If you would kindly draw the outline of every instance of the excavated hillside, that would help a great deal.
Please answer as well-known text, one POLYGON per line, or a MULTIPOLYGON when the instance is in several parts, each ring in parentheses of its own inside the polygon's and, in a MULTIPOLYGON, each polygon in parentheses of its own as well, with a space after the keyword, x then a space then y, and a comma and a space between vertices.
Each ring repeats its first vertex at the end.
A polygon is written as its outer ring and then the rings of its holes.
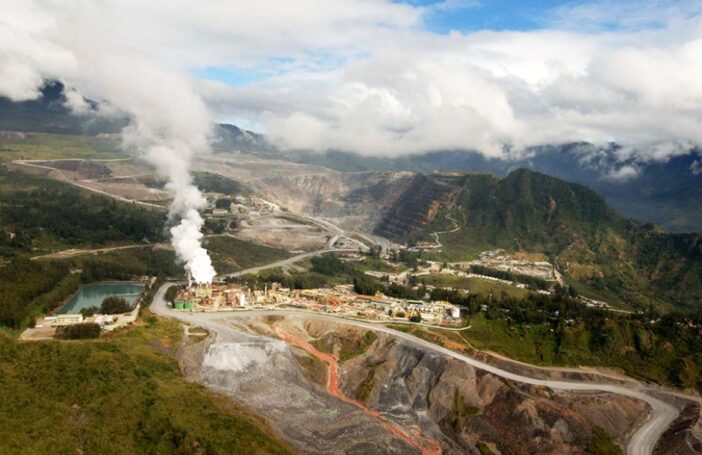
MULTIPOLYGON (((421 348, 392 336, 372 333, 362 329, 330 322, 297 318, 250 320, 246 328, 257 333, 286 340, 291 345, 300 370, 316 391, 330 386, 320 358, 332 355, 338 365, 340 398, 337 406, 347 409, 346 403, 353 403, 368 416, 374 416, 389 433, 409 435, 409 445, 421 445, 425 453, 437 453, 437 447, 444 454, 479 454, 488 447, 494 454, 583 454, 596 428, 602 428, 620 445, 624 445, 632 432, 646 417, 648 410, 645 404, 633 399, 606 393, 569 393, 512 382, 474 368, 462 362, 421 348)), ((326 408, 318 408, 314 420, 295 419, 296 434, 301 435, 311 431, 308 426, 314 423, 316 438, 330 434, 320 416, 335 414, 326 408)), ((368 442, 379 453, 395 452, 401 446, 383 447, 389 441, 369 434, 368 442)), ((284 415, 284 403, 248 397, 261 410, 271 405, 284 415)), ((300 384, 299 373, 293 374, 291 368, 285 375, 300 384)), ((318 405, 331 406, 334 401, 317 401, 318 405)), ((414 450, 404 447, 409 454, 414 450)))
POLYGON ((259 157, 247 154, 229 153, 221 153, 214 157, 200 160, 195 164, 198 170, 217 174, 244 184, 260 196, 276 203, 293 213, 326 218, 347 229, 370 232, 379 221, 382 215, 406 190, 415 174, 407 172, 361 172, 347 173, 335 171, 319 166, 312 166, 259 157))
POLYGON ((449 205, 460 191, 464 181, 464 177, 450 174, 416 174, 395 200, 375 228, 373 233, 400 243, 406 243, 431 223, 436 217, 442 207, 449 205))

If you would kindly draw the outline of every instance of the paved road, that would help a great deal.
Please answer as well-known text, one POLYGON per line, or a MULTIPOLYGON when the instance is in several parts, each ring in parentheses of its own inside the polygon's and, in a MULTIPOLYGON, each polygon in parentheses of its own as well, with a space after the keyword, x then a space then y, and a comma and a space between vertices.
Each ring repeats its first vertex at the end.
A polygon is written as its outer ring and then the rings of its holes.
POLYGON ((322 249, 306 253, 302 253, 279 261, 256 267, 251 268, 228 274, 224 274, 217 277, 220 280, 229 277, 236 277, 251 273, 257 273, 263 270, 290 265, 303 259, 319 255, 330 252, 341 252, 358 251, 354 249, 332 248, 326 247, 322 249))
MULTIPOLYGON (((424 348, 464 362, 472 366, 509 380, 558 390, 608 392, 644 401, 651 407, 651 413, 646 421, 631 437, 626 449, 627 455, 650 455, 660 437, 680 413, 676 408, 652 395, 652 389, 644 385, 637 386, 583 382, 538 379, 510 372, 405 333, 380 325, 340 318, 325 314, 303 313, 293 310, 265 310, 241 311, 234 313, 187 313, 174 311, 164 301, 165 290, 173 284, 165 284, 156 294, 151 309, 157 314, 178 319, 188 323, 201 326, 216 333, 218 338, 228 338, 234 329, 226 325, 225 320, 233 318, 258 317, 265 315, 283 315, 325 320, 356 326, 379 332, 386 333, 424 348)), ((252 269, 241 272, 247 274, 252 269)))

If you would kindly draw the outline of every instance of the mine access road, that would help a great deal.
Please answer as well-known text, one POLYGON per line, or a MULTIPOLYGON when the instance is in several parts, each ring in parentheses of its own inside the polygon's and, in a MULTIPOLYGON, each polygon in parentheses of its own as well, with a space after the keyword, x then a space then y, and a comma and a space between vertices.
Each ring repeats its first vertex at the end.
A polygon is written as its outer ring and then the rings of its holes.
MULTIPOLYGON (((678 409, 655 396, 655 392, 660 390, 655 387, 642 384, 637 385, 627 385, 587 382, 540 379, 514 373, 432 343, 403 332, 379 325, 322 314, 304 313, 293 310, 255 310, 226 313, 207 313, 203 312, 187 313, 175 311, 167 304, 164 298, 166 290, 175 283, 166 283, 157 291, 150 309, 158 315, 177 319, 187 323, 200 326, 214 333, 219 340, 231 338, 230 334, 237 330, 225 323, 228 319, 241 318, 248 318, 272 315, 318 319, 356 326, 374 331, 388 334, 424 348, 464 362, 474 367, 506 379, 531 385, 547 387, 552 389, 576 392, 580 391, 613 393, 644 401, 652 408, 648 418, 632 435, 626 447, 626 454, 631 455, 648 455, 652 454, 657 441, 679 415, 678 409)), ((252 272, 248 270, 241 273, 252 272)))

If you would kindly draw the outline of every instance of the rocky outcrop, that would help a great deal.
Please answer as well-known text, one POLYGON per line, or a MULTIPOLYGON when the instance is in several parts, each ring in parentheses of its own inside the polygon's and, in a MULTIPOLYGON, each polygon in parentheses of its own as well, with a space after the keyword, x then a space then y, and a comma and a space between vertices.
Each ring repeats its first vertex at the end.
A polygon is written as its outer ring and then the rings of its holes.
POLYGON ((208 346, 204 352, 199 379, 205 385, 232 397, 238 403, 267 420, 274 429, 304 454, 418 454, 419 451, 357 408, 328 394, 324 387, 310 378, 309 368, 300 361, 306 353, 283 342, 266 337, 248 335, 232 330, 219 333, 216 341, 208 346))
POLYGON ((660 442, 656 447, 655 454, 660 455, 669 454, 690 455, 702 453, 702 422, 700 414, 700 403, 690 403, 684 407, 678 418, 663 435, 660 442))
MULTIPOLYGON (((512 382, 474 368, 463 362, 434 353, 388 335, 379 334, 370 345, 362 343, 365 331, 354 327, 320 321, 291 318, 274 321, 277 326, 306 339, 323 350, 344 359, 340 365, 341 388, 345 396, 363 403, 391 422, 441 443, 443 454, 481 453, 477 447, 489 448, 493 453, 510 454, 583 454, 595 427, 601 427, 623 446, 630 434, 647 415, 648 408, 641 401, 606 393, 570 393, 512 382), (353 346, 360 348, 351 353, 353 346)), ((262 324, 257 329, 271 334, 262 324)))

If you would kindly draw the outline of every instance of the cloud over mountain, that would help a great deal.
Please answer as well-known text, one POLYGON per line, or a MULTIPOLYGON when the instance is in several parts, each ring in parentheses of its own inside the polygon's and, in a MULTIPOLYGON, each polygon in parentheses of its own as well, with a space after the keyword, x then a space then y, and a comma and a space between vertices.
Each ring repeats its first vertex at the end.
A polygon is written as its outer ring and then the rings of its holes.
MULTIPOLYGON (((8 1, 0 25, 0 76, 0 93, 18 100, 34 95, 38 76, 76 75, 73 82, 83 94, 97 98, 106 94, 78 76, 92 67, 78 64, 75 55, 61 44, 70 39, 100 58, 101 35, 105 34, 192 85, 218 119, 238 119, 257 126, 286 147, 320 149, 336 148, 367 154, 397 155, 443 149, 474 149, 492 157, 521 156, 529 146, 579 141, 620 143, 640 161, 663 160, 702 144, 702 5, 695 1, 638 0, 629 2, 580 2, 541 12, 533 27, 516 30, 459 30, 448 33, 434 31, 428 22, 456 10, 479 11, 482 5, 475 2, 407 2, 343 0, 284 2, 261 0, 256 2, 205 0, 194 5, 189 2, 107 1, 102 3, 37 1, 28 9, 27 2, 8 1), (22 20, 30 13, 37 21, 22 20)), ((131 63, 125 60, 122 70, 128 73, 131 63)))

